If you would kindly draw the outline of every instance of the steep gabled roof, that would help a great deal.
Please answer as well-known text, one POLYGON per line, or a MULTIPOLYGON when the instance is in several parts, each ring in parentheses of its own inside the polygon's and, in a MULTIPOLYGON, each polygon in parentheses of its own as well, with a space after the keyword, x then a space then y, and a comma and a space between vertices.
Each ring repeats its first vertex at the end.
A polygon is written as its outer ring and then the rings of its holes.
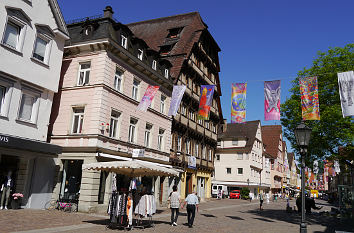
MULTIPOLYGON (((149 47, 155 50, 159 51, 161 46, 172 44, 174 45, 167 58, 172 64, 171 75, 176 78, 178 77, 182 66, 185 59, 189 57, 195 43, 199 41, 203 31, 207 30, 207 25, 202 20, 198 12, 192 12, 190 13, 182 14, 166 17, 132 23, 127 25, 136 36, 145 40, 149 47), (179 37, 174 39, 167 38, 170 29, 174 29, 175 28, 183 28, 179 35, 179 37)), ((215 41, 214 40, 216 46, 218 47, 215 41)))
POLYGON ((57 2, 57 0, 48 0, 49 5, 53 14, 55 20, 58 27, 58 30, 62 32, 62 33, 68 37, 69 37, 69 33, 67 29, 65 21, 62 14, 59 6, 57 2))
POLYGON ((277 158, 279 143, 280 136, 282 133, 282 126, 280 125, 265 125, 267 126, 262 126, 262 140, 265 145, 266 143, 266 152, 272 156, 273 158, 277 158))
POLYGON ((259 126, 261 121, 258 120, 254 121, 248 121, 242 124, 238 124, 228 123, 226 127, 226 131, 218 135, 218 140, 225 140, 230 139, 228 140, 239 139, 246 139, 246 143, 245 147, 241 148, 239 148, 241 153, 241 151, 247 153, 251 151, 256 137, 258 126, 259 126))

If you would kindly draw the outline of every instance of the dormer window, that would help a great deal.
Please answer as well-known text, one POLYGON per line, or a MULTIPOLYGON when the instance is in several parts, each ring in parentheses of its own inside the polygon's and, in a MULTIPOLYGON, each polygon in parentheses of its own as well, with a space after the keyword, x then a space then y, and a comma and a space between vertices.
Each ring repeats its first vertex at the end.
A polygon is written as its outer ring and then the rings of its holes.
POLYGON ((181 32, 183 28, 184 27, 179 27, 181 28, 175 28, 169 29, 169 33, 167 37, 168 38, 175 38, 179 37, 181 32))
POLYGON ((165 69, 164 72, 164 74, 165 78, 169 78, 169 69, 165 69))
POLYGON ((121 46, 125 48, 126 50, 127 48, 127 37, 126 37, 123 35, 121 35, 121 46))
POLYGON ((163 55, 168 55, 169 53, 172 49, 174 45, 175 44, 170 44, 172 45, 165 45, 160 47, 160 54, 163 55))
POLYGON ((152 62, 152 69, 156 70, 157 68, 157 62, 158 61, 154 60, 152 62))
POLYGON ((137 57, 141 60, 143 59, 143 50, 142 49, 138 49, 138 53, 137 57))

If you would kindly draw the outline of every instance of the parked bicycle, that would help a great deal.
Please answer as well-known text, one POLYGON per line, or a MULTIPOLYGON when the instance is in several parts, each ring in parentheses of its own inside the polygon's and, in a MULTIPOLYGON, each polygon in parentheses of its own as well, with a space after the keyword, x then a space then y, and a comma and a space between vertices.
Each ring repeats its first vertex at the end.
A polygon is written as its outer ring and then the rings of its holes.
POLYGON ((57 200, 52 200, 48 201, 45 205, 45 209, 48 210, 55 210, 53 209, 61 210, 65 212, 77 212, 78 210, 78 205, 77 200, 73 199, 63 199, 59 197, 59 199, 57 200))

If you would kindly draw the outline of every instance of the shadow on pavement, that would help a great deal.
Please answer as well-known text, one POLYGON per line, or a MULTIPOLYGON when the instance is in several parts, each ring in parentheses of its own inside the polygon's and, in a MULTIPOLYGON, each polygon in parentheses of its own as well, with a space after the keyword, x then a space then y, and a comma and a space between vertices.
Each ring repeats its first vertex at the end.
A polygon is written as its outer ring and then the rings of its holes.
MULTIPOLYGON (((323 215, 316 212, 311 213, 313 214, 306 214, 306 221, 308 225, 321 225, 326 227, 326 232, 335 232, 335 230, 340 231, 352 231, 354 228, 354 222, 351 220, 342 220, 329 216, 323 215)), ((284 210, 274 209, 266 209, 261 212, 257 210, 249 210, 242 213, 248 213, 262 217, 260 218, 254 218, 264 221, 267 219, 270 221, 276 220, 277 221, 282 221, 293 224, 300 224, 301 218, 301 214, 294 211, 289 213, 284 210)))
POLYGON ((209 214, 200 214, 203 216, 207 217, 211 217, 216 218, 216 216, 209 214))
POLYGON ((244 220, 244 219, 237 216, 224 216, 235 220, 244 220))
POLYGON ((255 219, 267 222, 275 222, 275 221, 264 218, 253 218, 255 219))

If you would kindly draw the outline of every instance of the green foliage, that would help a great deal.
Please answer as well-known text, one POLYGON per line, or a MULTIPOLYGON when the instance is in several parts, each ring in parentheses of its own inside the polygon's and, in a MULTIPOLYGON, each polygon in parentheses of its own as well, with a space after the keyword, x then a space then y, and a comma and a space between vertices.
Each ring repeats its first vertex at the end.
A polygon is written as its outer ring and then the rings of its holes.
POLYGON ((318 56, 313 62, 312 67, 304 69, 298 73, 298 77, 294 80, 291 90, 292 95, 285 103, 281 105, 281 122, 284 128, 284 135, 290 142, 293 148, 298 152, 294 131, 297 126, 301 121, 302 117, 299 81, 299 77, 307 77, 318 76, 318 83, 320 110, 320 121, 306 121, 305 124, 312 128, 312 132, 310 144, 308 150, 308 160, 320 159, 327 156, 337 156, 339 147, 348 147, 352 144, 354 137, 354 123, 350 117, 343 118, 341 108, 337 73, 354 70, 354 44, 349 44, 342 48, 337 47, 329 49, 326 53, 322 52, 318 52, 318 56))
POLYGON ((240 195, 241 193, 241 198, 244 199, 249 199, 249 195, 250 191, 247 187, 243 187, 241 190, 240 195))

